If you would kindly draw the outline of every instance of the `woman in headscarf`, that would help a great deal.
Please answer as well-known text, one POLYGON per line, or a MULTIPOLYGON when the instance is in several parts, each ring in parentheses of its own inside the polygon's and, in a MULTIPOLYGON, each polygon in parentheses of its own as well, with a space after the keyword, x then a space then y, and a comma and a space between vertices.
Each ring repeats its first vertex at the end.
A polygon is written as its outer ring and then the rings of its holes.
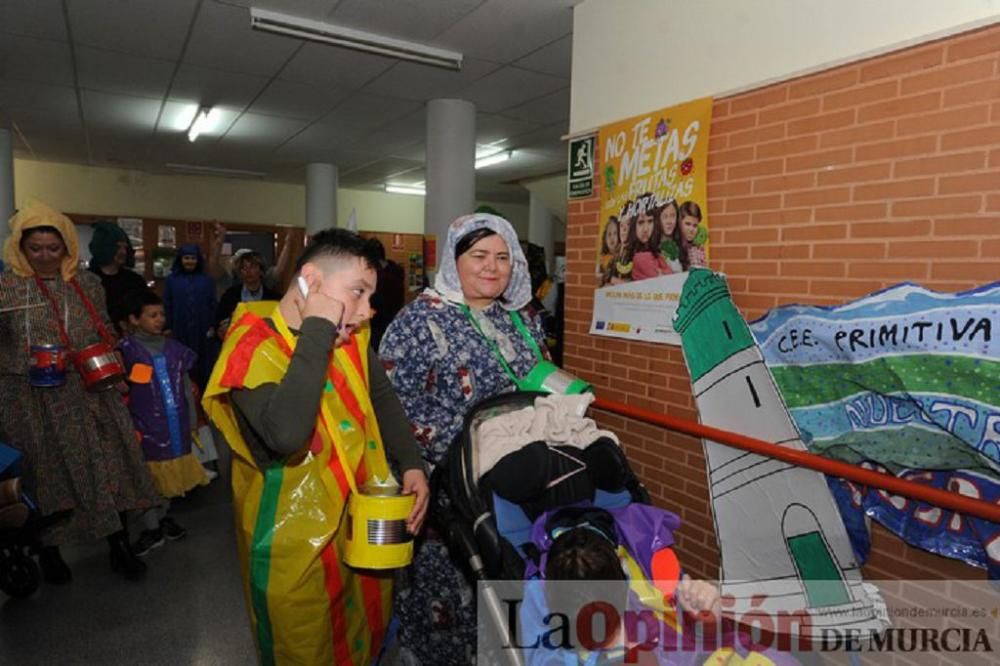
POLYGON ((135 251, 125 231, 114 222, 103 220, 93 223, 93 234, 88 246, 92 257, 88 266, 89 270, 100 278, 105 293, 108 314, 119 333, 125 330, 128 316, 124 307, 137 294, 143 293, 146 289, 145 280, 132 269, 135 265, 135 251))
POLYGON ((166 281, 164 296, 167 329, 172 332, 174 338, 196 353, 197 357, 191 376, 199 388, 203 390, 210 374, 214 360, 210 352, 209 339, 215 325, 216 299, 215 282, 204 271, 205 262, 200 247, 196 244, 186 244, 180 248, 173 263, 172 270, 166 281))
POLYGON ((71 362, 66 361, 64 381, 29 379, 31 346, 59 345, 67 355, 110 338, 113 329, 107 318, 103 288, 98 278, 88 271, 78 272, 78 239, 73 224, 67 217, 37 202, 10 218, 11 234, 4 246, 4 259, 8 270, 0 276, 0 318, 0 439, 23 453, 25 486, 43 515, 66 514, 43 533, 40 560, 44 577, 51 583, 66 583, 72 576, 58 549, 63 544, 85 541, 107 536, 111 551, 111 568, 135 579, 145 571, 145 565, 131 552, 124 521, 125 511, 152 507, 161 502, 137 444, 131 419, 118 391, 90 392, 71 362))
MULTIPOLYGON (((488 214, 473 214, 457 219, 450 228, 433 289, 428 289, 401 311, 386 331, 379 352, 429 465, 438 464, 462 427, 466 413, 477 401, 517 389, 516 379, 526 376, 544 354, 544 337, 536 316, 525 309, 532 296, 528 266, 514 230, 504 218, 488 214)), ((439 664, 464 664, 472 662, 477 640, 473 590, 454 561, 440 536, 430 530, 418 545, 413 562, 396 596, 395 611, 401 622, 400 641, 406 663, 439 664)))

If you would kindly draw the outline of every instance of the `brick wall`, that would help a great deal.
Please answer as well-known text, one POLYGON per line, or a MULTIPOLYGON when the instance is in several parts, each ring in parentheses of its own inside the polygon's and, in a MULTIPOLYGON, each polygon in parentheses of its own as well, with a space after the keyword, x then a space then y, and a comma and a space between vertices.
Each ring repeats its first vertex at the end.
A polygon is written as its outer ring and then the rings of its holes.
MULTIPOLYGON (((786 303, 838 304, 907 279, 938 290, 962 290, 1000 278, 1000 26, 994 26, 715 101, 709 155, 709 217, 712 267, 727 274, 735 300, 749 321, 771 308, 786 303)), ((600 396, 691 419, 698 417, 680 347, 625 342, 588 335, 593 305, 595 248, 599 203, 597 198, 568 203, 565 366, 594 383, 600 396)), ((677 544, 686 568, 709 578, 717 573, 718 551, 710 513, 702 447, 697 440, 606 413, 599 420, 620 434, 628 454, 659 505, 678 512, 685 521, 677 544)), ((869 578, 983 578, 982 572, 908 546, 876 526, 873 553, 865 572, 869 578)))

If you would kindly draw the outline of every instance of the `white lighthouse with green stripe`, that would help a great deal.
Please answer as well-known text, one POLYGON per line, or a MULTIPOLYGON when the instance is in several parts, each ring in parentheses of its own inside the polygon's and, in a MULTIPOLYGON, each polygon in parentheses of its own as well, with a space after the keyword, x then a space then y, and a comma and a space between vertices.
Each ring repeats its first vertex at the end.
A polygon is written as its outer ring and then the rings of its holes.
MULTIPOLYGON (((804 613, 805 621, 791 630, 821 640, 822 629, 833 628, 879 631, 885 626, 874 610, 878 599, 869 597, 838 510, 821 473, 710 441, 703 440, 715 528, 721 554, 722 593, 734 597, 736 617, 757 608, 771 615, 804 613)), ((733 303, 723 276, 698 268, 687 278, 673 324, 680 337, 702 423, 794 449, 806 449, 745 321, 733 303)))

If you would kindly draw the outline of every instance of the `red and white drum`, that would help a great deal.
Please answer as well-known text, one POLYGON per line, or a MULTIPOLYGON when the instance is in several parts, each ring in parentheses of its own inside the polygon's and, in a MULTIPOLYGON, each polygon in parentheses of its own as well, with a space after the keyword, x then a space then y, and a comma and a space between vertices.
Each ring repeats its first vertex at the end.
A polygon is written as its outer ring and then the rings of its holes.
POLYGON ((82 378, 87 389, 93 391, 103 391, 109 389, 125 379, 125 371, 120 359, 111 346, 103 341, 85 347, 74 355, 74 362, 78 371, 82 378))

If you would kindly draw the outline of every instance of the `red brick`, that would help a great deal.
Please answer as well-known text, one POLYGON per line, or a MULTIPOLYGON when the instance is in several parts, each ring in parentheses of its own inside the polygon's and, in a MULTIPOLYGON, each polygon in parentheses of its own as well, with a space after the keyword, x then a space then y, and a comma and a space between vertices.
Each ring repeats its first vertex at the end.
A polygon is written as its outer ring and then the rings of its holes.
POLYGON ((717 121, 713 118, 711 129, 711 134, 726 134, 755 127, 757 123, 757 114, 756 111, 738 116, 730 116, 717 121))
POLYGON ((785 259, 804 259, 810 257, 812 245, 808 244, 797 244, 783 243, 779 245, 755 245, 750 248, 750 255, 754 260, 770 259, 774 260, 785 259))
POLYGON ((991 81, 981 81, 946 90, 944 94, 943 106, 947 108, 980 102, 1000 99, 1000 79, 991 81))
POLYGON ((757 194, 776 192, 785 192, 793 190, 803 189, 815 186, 816 180, 816 173, 800 173, 792 175, 761 178, 753 180, 753 192, 757 194))
POLYGON ((717 229, 737 227, 744 227, 750 224, 750 213, 736 213, 734 214, 713 214, 711 218, 711 225, 713 229, 717 229))
MULTIPOLYGON (((782 173, 784 166, 784 161, 781 159, 771 159, 773 160, 759 161, 750 164, 735 166, 730 166, 727 170, 727 174, 730 179, 737 180, 748 178, 778 174, 782 173)), ((714 159, 711 155, 708 159, 712 160, 714 159)))
POLYGON ((989 165, 991 168, 996 167, 1000 167, 1000 150, 995 150, 990 152, 989 159, 989 165))
POLYGON ((781 205, 781 196, 777 194, 769 195, 743 197, 737 197, 728 199, 726 205, 726 213, 760 210, 775 209, 781 205))
MULTIPOLYGON (((785 134, 785 123, 779 123, 736 133, 730 135, 730 146, 734 148, 784 138, 785 134)), ((714 126, 712 130, 714 133, 714 126)))
POLYGON ((856 112, 853 108, 844 110, 792 121, 788 123, 788 136, 807 133, 822 132, 854 125, 856 112))
POLYGON ((782 241, 803 241, 814 240, 819 241, 836 240, 846 238, 847 234, 847 226, 843 224, 826 224, 822 225, 814 224, 809 226, 797 227, 786 227, 782 229, 781 237, 782 241))
POLYGON ((978 147, 996 144, 1000 144, 1000 126, 990 126, 959 131, 943 135, 941 138, 941 150, 952 150, 971 147, 978 147))
POLYGON ((852 161, 852 151, 851 147, 832 150, 791 157, 786 159, 786 171, 799 171, 811 169, 822 168, 848 163, 852 161))
POLYGON ((948 241, 936 239, 929 241, 923 241, 893 242, 888 245, 888 256, 893 259, 902 258, 927 258, 934 259, 940 257, 975 257, 978 249, 978 241, 948 241))
POLYGON ((896 162, 894 169, 894 177, 899 178, 914 176, 945 174, 980 169, 985 166, 986 156, 984 151, 962 153, 943 155, 935 157, 926 157, 896 162))
POLYGON ((712 249, 712 254, 713 262, 717 261, 738 260, 744 260, 748 258, 750 248, 746 246, 726 245, 720 245, 712 249))
POLYGON ((947 130, 984 124, 988 121, 989 107, 986 103, 972 107, 945 110, 940 112, 924 114, 918 117, 910 118, 902 118, 897 121, 897 136, 904 136, 929 133, 939 135, 947 130))
POLYGON ((858 122, 862 123, 928 112, 939 109, 941 102, 941 91, 935 91, 917 95, 892 99, 865 106, 858 110, 858 122))
POLYGON ((726 230, 724 237, 726 243, 745 243, 776 242, 778 239, 778 230, 774 228, 763 228, 759 229, 748 229, 726 230))
POLYGON ((789 87, 789 97, 793 99, 830 92, 849 87, 857 83, 859 75, 859 67, 849 67, 845 69, 838 69, 828 73, 823 73, 805 76, 800 80, 792 82, 789 87))
POLYGON ((762 123, 771 123, 784 121, 795 118, 814 115, 820 111, 820 100, 817 98, 803 100, 765 109, 760 112, 760 119, 762 123))
POLYGON ((815 212, 815 218, 817 222, 830 221, 837 221, 852 222, 856 220, 877 219, 885 216, 887 207, 885 203, 867 203, 851 205, 817 208, 815 212))
POLYGON ((936 90, 950 87, 959 84, 984 79, 988 79, 992 76, 994 63, 988 59, 981 60, 933 69, 928 72, 904 78, 901 83, 901 93, 905 95, 930 90, 936 90))
POLYGON ((811 135, 756 145, 756 159, 764 159, 802 153, 814 150, 818 147, 818 136, 811 135))
POLYGON ((757 92, 747 93, 731 100, 731 109, 733 114, 753 110, 757 110, 782 103, 787 99, 788 93, 787 85, 781 85, 770 87, 757 92))
POLYGON ((908 49, 898 55, 878 57, 872 60, 870 64, 861 66, 860 78, 862 82, 919 71, 942 63, 945 49, 940 45, 936 45, 916 50, 908 49))
POLYGON ((877 278, 893 280, 922 279, 927 277, 929 264, 925 262, 895 262, 881 261, 879 262, 858 262, 850 264, 848 268, 848 276, 852 278, 877 278))
POLYGON ((882 183, 856 186, 854 190, 854 201, 887 200, 934 195, 934 180, 930 178, 898 181, 889 181, 882 183))
POLYGON ((938 218, 934 221, 933 230, 935 236, 988 236, 1000 234, 1000 220, 989 217, 970 217, 968 218, 938 218))
POLYGON ((933 136, 916 137, 889 141, 857 147, 856 152, 856 160, 861 161, 888 159, 933 153, 937 152, 937 138, 933 136))
POLYGON ((938 193, 943 195, 975 192, 979 193, 1000 190, 1000 171, 989 172, 951 176, 944 176, 939 179, 939 186, 938 193))
POLYGON ((887 162, 878 164, 852 165, 840 168, 823 171, 818 174, 818 185, 823 186, 844 183, 869 182, 889 178, 891 171, 891 164, 887 162))
POLYGON ((844 277, 846 273, 846 267, 845 262, 841 261, 823 262, 825 261, 805 261, 801 262, 789 261, 785 261, 781 263, 781 275, 796 276, 819 277, 844 277))
POLYGON ((723 182, 713 185, 710 191, 709 206, 711 209, 714 202, 713 200, 719 198, 732 196, 749 195, 751 192, 751 181, 747 180, 735 181, 723 182))
POLYGON ((931 228, 930 220, 922 219, 921 220, 887 221, 851 224, 851 236, 857 238, 921 237, 929 235, 931 228))
POLYGON ((750 221, 751 226, 779 226, 795 224, 801 224, 812 221, 813 215, 813 208, 794 209, 790 208, 781 208, 783 209, 773 211, 757 212, 751 214, 750 221))
POLYGON ((912 200, 892 203, 892 216, 897 217, 910 217, 941 214, 960 214, 980 211, 983 199, 979 196, 964 196, 940 197, 912 200))
POLYGON ((727 100, 715 100, 713 103, 712 113, 713 119, 717 117, 720 118, 727 116, 731 113, 731 103, 727 100))
POLYGON ((986 211, 1000 211, 1000 195, 988 195, 986 199, 986 211))
POLYGON ((992 27, 983 31, 981 35, 970 36, 949 45, 947 49, 947 61, 952 62, 963 59, 968 59, 987 54, 999 52, 996 30, 992 27))
POLYGON ((835 257, 845 260, 851 261, 863 259, 880 259, 885 257, 886 251, 886 243, 882 242, 859 243, 855 242, 841 242, 834 244, 814 245, 812 257, 818 259, 829 259, 835 257))
POLYGON ((720 264, 719 270, 729 276, 774 276, 778 275, 778 267, 776 263, 772 262, 764 262, 746 261, 742 262, 734 261, 728 261, 720 264))
POLYGON ((851 107, 855 107, 867 103, 889 99, 898 95, 899 81, 894 80, 853 88, 842 92, 826 95, 823 99, 823 111, 831 111, 851 107))
POLYGON ((935 279, 964 280, 972 280, 982 282, 990 282, 995 281, 1000 273, 1000 259, 995 259, 981 263, 975 263, 970 261, 958 262, 934 262, 931 267, 931 277, 935 279))
POLYGON ((882 122, 851 127, 840 130, 825 132, 820 136, 820 148, 826 148, 847 145, 852 145, 875 141, 891 137, 894 131, 894 121, 889 120, 882 122))
POLYGON ((773 278, 750 278, 748 290, 752 293, 765 294, 785 294, 800 295, 808 292, 808 281, 803 279, 773 278))
POLYGON ((711 164, 715 167, 723 166, 748 162, 754 158, 754 151, 753 147, 744 147, 735 149, 713 153, 710 158, 711 164))
POLYGON ((980 255, 982 258, 995 260, 1000 257, 1000 239, 991 239, 981 241, 980 255))
POLYGON ((803 192, 791 193, 786 193, 783 198, 783 207, 799 207, 841 203, 846 202, 850 199, 850 187, 838 187, 827 189, 815 189, 803 192))
POLYGON ((877 281, 843 280, 812 280, 811 285, 813 294, 819 294, 846 299, 851 299, 863 296, 879 289, 882 287, 882 283, 877 281))

